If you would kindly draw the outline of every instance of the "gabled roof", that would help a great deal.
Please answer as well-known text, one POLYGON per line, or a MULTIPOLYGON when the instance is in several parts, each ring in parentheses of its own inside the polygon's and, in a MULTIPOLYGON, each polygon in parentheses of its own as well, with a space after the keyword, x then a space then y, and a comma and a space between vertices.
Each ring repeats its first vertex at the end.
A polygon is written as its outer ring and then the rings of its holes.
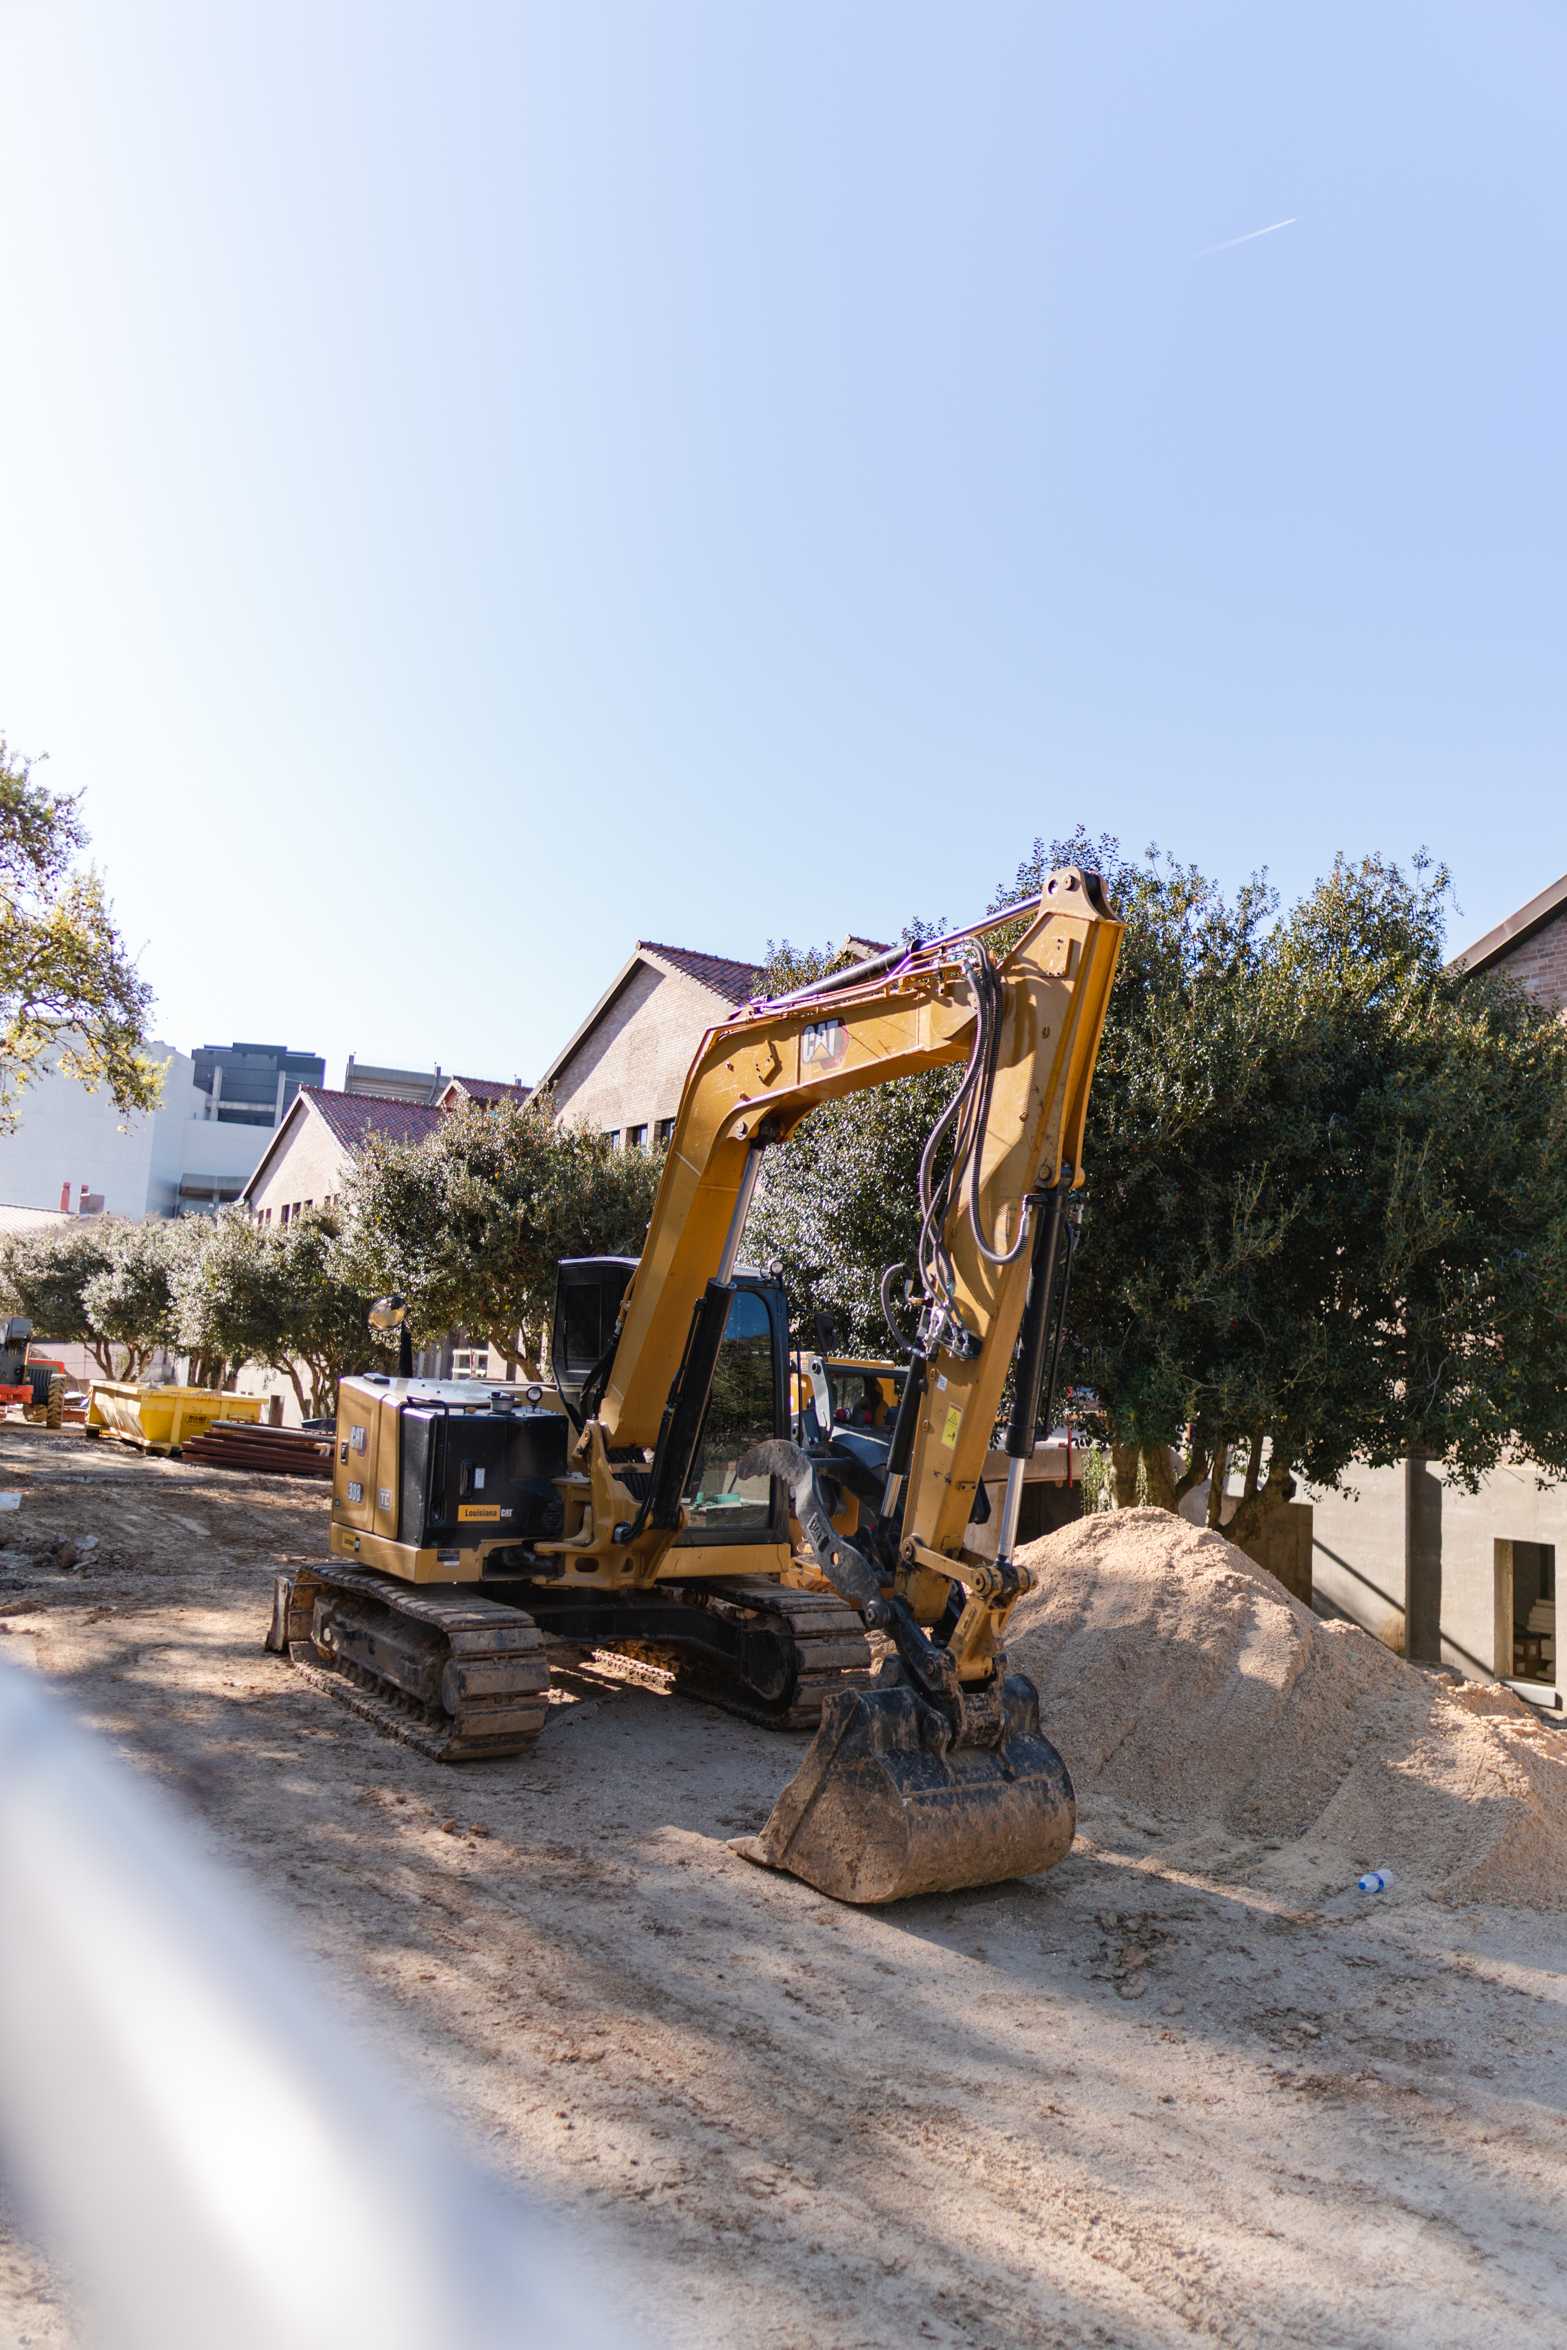
POLYGON ((349 1156, 358 1156, 371 1134, 383 1134, 398 1142, 420 1141, 438 1128, 443 1113, 434 1105, 306 1086, 300 1089, 238 1197, 248 1199, 288 1136, 306 1116, 318 1117, 349 1156))
POLYGON ((1567 907, 1567 876, 1563 876, 1452 960, 1451 968, 1473 972, 1484 968, 1521 943, 1553 916, 1567 907))
POLYGON ((674 947, 640 939, 635 947, 638 954, 655 956, 676 970, 706 986, 732 1006, 746 1000, 754 990, 758 968, 756 964, 694 950, 674 947))
POLYGON ((549 1086, 615 1001, 640 964, 692 978, 709 991, 725 1013, 748 1000, 756 987, 758 964, 640 939, 607 989, 540 1076, 539 1091, 549 1086))
POLYGON ((490 1105, 503 1100, 527 1101, 533 1089, 519 1082, 494 1081, 454 1075, 448 1080, 439 1097, 439 1105, 444 1106, 455 1088, 473 1100, 490 1105))
POLYGON ((332 1133, 350 1151, 358 1152, 372 1133, 383 1134, 398 1142, 421 1140, 438 1126, 440 1114, 434 1104, 413 1103, 396 1097, 355 1094, 314 1088, 302 1088, 300 1097, 319 1113, 332 1133))

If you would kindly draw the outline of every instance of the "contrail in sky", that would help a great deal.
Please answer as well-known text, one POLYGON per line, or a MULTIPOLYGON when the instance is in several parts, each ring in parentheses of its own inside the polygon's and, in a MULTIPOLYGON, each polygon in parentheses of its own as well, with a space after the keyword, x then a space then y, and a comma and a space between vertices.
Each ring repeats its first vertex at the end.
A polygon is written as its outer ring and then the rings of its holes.
POLYGON ((1203 248, 1197 257, 1201 258, 1237 247, 1251 241, 1268 236, 1283 228, 1296 224, 1297 216, 1289 216, 1276 222, 1240 236, 1203 248))

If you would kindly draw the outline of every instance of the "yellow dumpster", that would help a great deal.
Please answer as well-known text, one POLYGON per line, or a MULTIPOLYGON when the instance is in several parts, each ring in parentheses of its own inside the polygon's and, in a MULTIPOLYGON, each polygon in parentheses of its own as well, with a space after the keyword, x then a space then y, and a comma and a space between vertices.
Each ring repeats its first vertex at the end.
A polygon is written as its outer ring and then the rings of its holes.
POLYGON ((95 1381, 90 1389, 86 1431, 90 1437, 106 1433, 151 1451, 175 1453, 186 1439, 204 1433, 215 1419, 261 1421, 266 1408, 266 1398, 171 1384, 95 1381))

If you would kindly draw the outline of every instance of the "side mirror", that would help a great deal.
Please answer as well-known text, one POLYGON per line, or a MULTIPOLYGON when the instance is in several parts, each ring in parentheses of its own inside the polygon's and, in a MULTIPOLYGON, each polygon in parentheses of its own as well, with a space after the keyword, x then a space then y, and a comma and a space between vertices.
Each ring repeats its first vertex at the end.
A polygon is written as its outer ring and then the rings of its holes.
POLYGON ((402 1330, 408 1318, 408 1305, 403 1295, 395 1293, 376 1300, 368 1311, 368 1324, 371 1330, 379 1335, 390 1336, 402 1330))

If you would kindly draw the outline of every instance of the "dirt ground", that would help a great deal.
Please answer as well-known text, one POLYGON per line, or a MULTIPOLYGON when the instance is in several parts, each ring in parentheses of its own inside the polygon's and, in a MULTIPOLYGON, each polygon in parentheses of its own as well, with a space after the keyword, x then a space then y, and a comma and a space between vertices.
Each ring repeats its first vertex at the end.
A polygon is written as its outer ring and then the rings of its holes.
MULTIPOLYGON (((805 1744, 601 1672, 564 1673, 545 1738, 529 1758, 443 1772, 307 1689, 260 1647, 273 1560, 320 1554, 327 1506, 322 1490, 155 1460, 9 1423, 0 1428, 0 1486, 23 1492, 0 1564, 0 1651, 58 1679, 86 1719, 179 1794, 337 1972, 421 2090, 460 2117, 484 2156, 619 2249, 650 2341, 774 2350, 882 2350, 883 2345, 1476 2344, 1508 2328, 1550 2334, 1567 2308, 1567 1926, 1560 1915, 1344 1893, 1307 1910, 1165 1865, 1146 1821, 1084 1843, 1048 1878, 873 1912, 847 1910, 737 1859, 726 1840, 758 1825, 805 1744), (55 1535, 99 1543, 75 1566, 39 1547, 55 1535)), ((68 2298, 14 2229, 0 2240, 0 2329, 38 2350, 71 2340, 68 2298)))

